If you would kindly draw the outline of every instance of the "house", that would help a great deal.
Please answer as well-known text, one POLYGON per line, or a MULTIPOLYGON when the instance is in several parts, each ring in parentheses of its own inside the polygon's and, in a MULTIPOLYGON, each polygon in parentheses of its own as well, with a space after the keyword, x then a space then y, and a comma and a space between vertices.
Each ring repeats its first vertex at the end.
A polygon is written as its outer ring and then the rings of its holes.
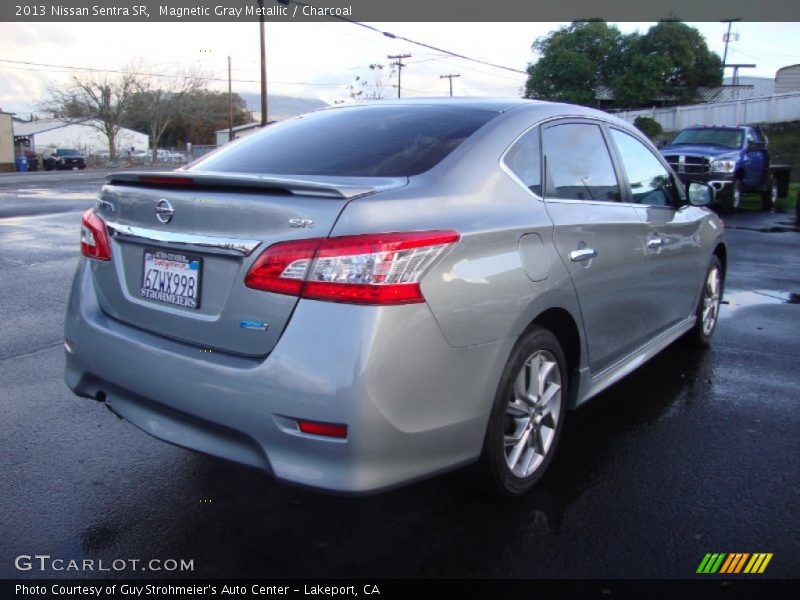
MULTIPOLYGON (((233 140, 239 139, 256 132, 261 128, 261 122, 253 122, 246 124, 237 126, 232 128, 233 140)), ((215 132, 215 140, 217 146, 221 146, 229 141, 231 131, 227 128, 215 132)))
MULTIPOLYGON (((23 145, 41 154, 47 149, 62 148, 73 148, 87 156, 95 154, 107 154, 109 150, 107 136, 91 123, 99 123, 92 120, 74 120, 54 118, 31 121, 15 121, 13 126, 16 145, 23 145)), ((116 144, 118 154, 147 151, 149 146, 149 135, 122 127, 117 135, 116 144)))
MULTIPOLYGON (((269 105, 268 110, 269 124, 291 118, 305 113, 324 108, 328 106, 324 101, 314 98, 306 98, 269 94, 268 99, 269 105)), ((254 121, 250 123, 233 128, 233 140, 239 139, 256 132, 260 127, 260 94, 246 92, 238 94, 244 99, 254 121)), ((230 141, 228 128, 215 131, 215 140, 218 147, 230 141)))
POLYGON ((15 161, 14 142, 12 114, 0 111, 0 172, 15 171, 15 161))
POLYGON ((776 72, 775 84, 777 93, 783 93, 800 91, 800 64, 783 67, 776 72))
POLYGON ((730 99, 743 99, 751 97, 755 98, 758 97, 770 96, 776 93, 776 78, 739 75, 734 83, 733 77, 725 77, 723 80, 723 87, 735 86, 734 84, 741 89, 742 92, 738 97, 730 99))

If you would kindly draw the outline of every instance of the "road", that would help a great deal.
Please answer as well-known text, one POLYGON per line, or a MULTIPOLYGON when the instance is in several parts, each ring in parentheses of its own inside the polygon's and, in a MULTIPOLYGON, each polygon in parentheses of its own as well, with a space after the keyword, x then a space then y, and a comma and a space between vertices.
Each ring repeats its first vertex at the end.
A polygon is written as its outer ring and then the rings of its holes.
MULTIPOLYGON (((78 257, 80 212, 92 205, 102 174, 84 172, 0 177, 0 451, 1 577, 92 576, 98 573, 16 571, 13 558, 21 554, 45 554, 66 559, 193 559, 195 577, 579 577, 692 577, 705 552, 774 552, 766 577, 797 577, 800 563, 800 428, 798 358, 800 354, 800 305, 794 304, 800 291, 800 235, 791 216, 748 213, 726 218, 730 247, 728 301, 711 350, 701 352, 678 343, 568 418, 560 450, 542 484, 531 495, 508 503, 486 498, 475 489, 470 468, 379 496, 354 499, 322 495, 277 484, 259 472, 161 443, 118 419, 98 403, 73 397, 63 383, 62 325, 69 285, 78 257)), ((154 575, 127 570, 110 575, 130 576, 154 575)))

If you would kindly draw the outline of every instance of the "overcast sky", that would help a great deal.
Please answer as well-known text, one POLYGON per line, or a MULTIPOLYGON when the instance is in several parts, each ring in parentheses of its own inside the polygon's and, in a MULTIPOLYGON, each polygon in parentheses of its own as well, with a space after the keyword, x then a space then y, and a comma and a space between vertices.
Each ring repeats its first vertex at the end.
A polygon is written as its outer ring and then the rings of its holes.
MULTIPOLYGON (((192 65, 201 67, 208 75, 226 80, 228 55, 232 56, 234 92, 259 92, 259 40, 257 23, 92 23, 78 24, 0 23, 0 59, 58 66, 38 66, 0 61, 0 109, 25 115, 36 108, 48 84, 67 81, 71 72, 66 66, 118 70, 135 59, 147 63, 151 71, 160 73, 192 65)), ((319 98, 330 103, 347 97, 347 86, 372 63, 388 63, 387 54, 412 53, 402 74, 403 96, 447 95, 447 80, 439 79, 441 74, 461 74, 454 82, 455 95, 518 96, 525 80, 525 75, 457 59, 389 38, 348 23, 267 23, 268 80, 270 93, 319 98)), ((380 29, 489 62, 521 69, 536 58, 530 50, 531 42, 562 24, 552 23, 372 23, 380 29)), ((730 47, 728 62, 756 63, 758 68, 743 70, 740 74, 773 77, 779 67, 800 63, 800 23, 736 23, 733 30, 741 35, 730 47)), ((711 49, 722 56, 725 25, 721 23, 692 24, 704 34, 711 49)), ((620 23, 622 32, 646 31, 650 24, 620 23)), ((216 89, 227 90, 226 81, 210 83, 216 89)))

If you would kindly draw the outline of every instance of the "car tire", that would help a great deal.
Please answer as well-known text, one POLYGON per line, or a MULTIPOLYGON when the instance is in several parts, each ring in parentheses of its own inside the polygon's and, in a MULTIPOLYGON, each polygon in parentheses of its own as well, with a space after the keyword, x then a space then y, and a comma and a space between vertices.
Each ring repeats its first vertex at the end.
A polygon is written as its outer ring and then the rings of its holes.
POLYGON ((796 219, 799 224, 800 222, 800 191, 798 191, 798 193, 796 197, 795 205, 796 219))
POLYGON ((773 177, 770 182, 769 190, 762 192, 762 210, 766 212, 775 212, 777 205, 779 186, 777 178, 773 177))
POLYGON ((711 339, 718 323, 721 303, 724 290, 724 272, 719 258, 715 254, 711 260, 705 277, 701 294, 695 314, 696 321, 693 327, 689 332, 687 337, 692 344, 701 348, 706 348, 710 346, 711 339))
POLYGON ((722 208, 725 214, 732 214, 736 212, 741 204, 742 192, 742 180, 737 178, 733 183, 728 192, 724 195, 722 208))
POLYGON ((486 432, 481 460, 481 475, 490 492, 502 498, 516 497, 529 491, 541 478, 552 460, 562 431, 568 395, 568 375, 563 351, 557 338, 549 330, 536 326, 521 337, 511 354, 499 383, 486 432))

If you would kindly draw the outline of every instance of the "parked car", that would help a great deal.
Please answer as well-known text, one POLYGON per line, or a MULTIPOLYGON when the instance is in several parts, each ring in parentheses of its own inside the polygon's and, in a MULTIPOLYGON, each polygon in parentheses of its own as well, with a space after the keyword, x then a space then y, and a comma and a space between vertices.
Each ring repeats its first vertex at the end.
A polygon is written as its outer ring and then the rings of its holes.
POLYGON ((59 170, 86 169, 86 159, 81 153, 74 149, 66 149, 60 148, 44 154, 43 159, 43 166, 45 171, 54 170, 59 170))
POLYGON ((680 131, 670 143, 660 150, 682 181, 706 181, 714 188, 716 201, 720 204, 724 212, 732 212, 738 209, 743 194, 754 192, 761 193, 763 210, 774 210, 778 198, 787 196, 790 171, 789 165, 771 165, 767 138, 758 127, 745 126, 737 127, 721 127, 695 126, 680 131))
POLYGON ((279 479, 306 486, 353 493, 374 492, 475 462, 495 492, 507 496, 525 493, 542 477, 557 447, 567 409, 576 408, 684 335, 706 346, 715 330, 724 282, 727 255, 722 223, 703 206, 711 202, 711 187, 700 182, 682 185, 652 145, 632 126, 606 113, 576 106, 519 100, 430 100, 426 98, 326 109, 276 124, 173 172, 126 172, 109 175, 97 206, 83 214, 80 262, 75 275, 66 322, 66 383, 77 395, 102 401, 115 413, 157 438, 262 469, 279 479))
POLYGON ((158 149, 157 152, 158 160, 161 162, 175 163, 184 162, 186 159, 185 155, 179 152, 163 149, 158 149))

